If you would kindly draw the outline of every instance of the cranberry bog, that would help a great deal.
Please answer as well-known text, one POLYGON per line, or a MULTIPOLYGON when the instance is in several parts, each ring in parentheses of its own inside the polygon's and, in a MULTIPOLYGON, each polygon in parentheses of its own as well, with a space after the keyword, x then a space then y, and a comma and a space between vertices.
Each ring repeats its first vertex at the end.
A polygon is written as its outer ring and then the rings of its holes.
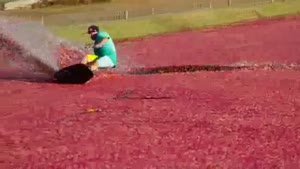
MULTIPOLYGON (((300 105, 300 75, 299 71, 300 55, 300 16, 261 20, 233 26, 202 31, 189 31, 116 43, 119 53, 121 71, 97 75, 92 81, 84 85, 61 85, 50 83, 44 78, 36 76, 28 78, 8 77, 11 70, 1 73, 0 87, 0 162, 1 168, 125 168, 299 168, 300 154, 300 125, 299 121, 300 105)), ((60 52, 62 65, 68 61, 67 57, 76 55, 76 51, 61 47, 60 52)))

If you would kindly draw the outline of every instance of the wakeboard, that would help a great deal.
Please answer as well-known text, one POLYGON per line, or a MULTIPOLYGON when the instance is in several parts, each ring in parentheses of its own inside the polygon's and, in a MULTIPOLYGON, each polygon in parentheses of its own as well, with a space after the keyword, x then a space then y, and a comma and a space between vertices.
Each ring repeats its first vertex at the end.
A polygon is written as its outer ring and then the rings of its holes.
POLYGON ((89 67, 83 64, 75 64, 61 69, 54 74, 54 80, 56 83, 67 84, 83 84, 87 82, 94 77, 94 73, 89 69, 89 67))

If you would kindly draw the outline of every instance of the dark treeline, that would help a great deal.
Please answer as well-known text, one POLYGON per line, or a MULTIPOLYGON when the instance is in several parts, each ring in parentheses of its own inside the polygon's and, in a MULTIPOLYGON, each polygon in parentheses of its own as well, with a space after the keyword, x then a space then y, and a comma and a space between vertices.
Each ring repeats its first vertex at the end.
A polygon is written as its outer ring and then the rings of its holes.
POLYGON ((79 5, 86 4, 97 3, 106 2, 110 2, 113 0, 42 0, 38 3, 33 5, 33 8, 45 7, 55 5, 79 5))

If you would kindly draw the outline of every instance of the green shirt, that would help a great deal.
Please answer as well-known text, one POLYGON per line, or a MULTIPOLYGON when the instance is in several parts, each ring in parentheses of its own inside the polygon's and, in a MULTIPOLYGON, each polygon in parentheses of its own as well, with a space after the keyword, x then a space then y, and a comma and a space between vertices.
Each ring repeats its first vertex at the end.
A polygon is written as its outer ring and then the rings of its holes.
POLYGON ((97 35, 95 42, 95 44, 97 44, 103 40, 105 38, 109 38, 107 42, 100 48, 94 48, 94 53, 98 56, 100 57, 107 56, 111 59, 115 66, 117 66, 117 56, 116 49, 114 43, 112 39, 108 33, 104 31, 99 31, 99 33, 97 35))

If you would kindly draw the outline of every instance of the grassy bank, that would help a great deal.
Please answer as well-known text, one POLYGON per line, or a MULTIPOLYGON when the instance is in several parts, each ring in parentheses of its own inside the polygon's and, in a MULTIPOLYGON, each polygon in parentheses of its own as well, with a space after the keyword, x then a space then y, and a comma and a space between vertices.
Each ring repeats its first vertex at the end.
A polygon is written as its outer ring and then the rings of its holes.
MULTIPOLYGON (((161 33, 172 32, 188 29, 203 28, 211 26, 222 25, 247 20, 257 19, 261 17, 266 17, 290 14, 295 14, 300 12, 300 0, 295 0, 293 1, 288 1, 284 3, 276 3, 253 7, 245 8, 241 7, 218 9, 212 9, 195 11, 183 13, 159 15, 151 17, 147 17, 133 20, 96 23, 103 29, 108 31, 114 39, 119 39, 137 37, 153 34, 161 33)), ((51 26, 51 28, 57 35, 70 40, 80 42, 88 42, 90 41, 87 36, 83 34, 85 32, 88 25, 84 24, 73 24, 75 25, 63 26, 51 26)))

